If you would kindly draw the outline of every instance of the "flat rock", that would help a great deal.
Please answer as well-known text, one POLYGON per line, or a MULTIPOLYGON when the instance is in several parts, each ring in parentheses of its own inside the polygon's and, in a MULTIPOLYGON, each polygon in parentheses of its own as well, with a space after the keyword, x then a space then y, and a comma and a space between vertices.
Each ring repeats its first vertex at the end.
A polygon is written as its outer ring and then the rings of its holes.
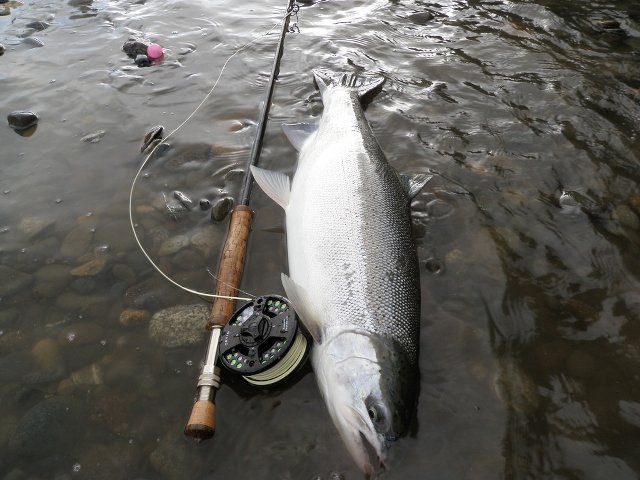
POLYGON ((36 282, 33 291, 34 294, 40 297, 49 298, 57 297, 66 287, 71 279, 69 266, 60 264, 51 264, 44 266, 35 272, 34 275, 36 282))
POLYGON ((93 237, 93 233, 89 227, 85 225, 79 225, 70 230, 69 232, 65 237, 60 248, 60 253, 63 257, 72 258, 77 258, 85 253, 91 243, 93 237))
POLYGON ((181 250, 189 245, 189 237, 186 235, 177 235, 166 240, 162 243, 158 251, 158 256, 164 256, 171 255, 181 250))
POLYGON ((202 304, 194 304, 190 305, 180 305, 164 309, 155 313, 151 319, 149 326, 150 337, 163 346, 168 347, 180 347, 200 344, 205 339, 205 328, 209 314, 209 307, 202 304))
POLYGON ((61 331, 58 335, 58 343, 62 346, 67 347, 83 345, 98 342, 102 337, 103 333, 103 329, 97 324, 89 322, 80 322, 68 326, 61 331))
POLYGON ((107 246, 112 253, 124 252, 128 252, 134 249, 136 246, 135 240, 128 220, 115 220, 105 224, 99 225, 96 231, 95 240, 99 245, 107 246))
POLYGON ((103 271, 108 261, 104 258, 97 258, 79 266, 75 268, 70 271, 71 275, 78 277, 96 276, 103 271))
POLYGON ((115 264, 112 269, 112 273, 114 277, 129 284, 133 284, 136 278, 136 274, 134 270, 129 266, 125 264, 115 264))
POLYGON ((222 245, 221 233, 219 230, 212 227, 208 227, 200 230, 194 233, 191 238, 191 245, 207 259, 220 249, 222 245))
MULTIPOLYGON (((57 297, 55 304, 58 307, 65 310, 82 313, 86 313, 103 314, 102 309, 107 307, 109 303, 109 299, 103 295, 97 294, 83 295, 73 292, 66 291, 57 297)), ((83 279, 88 277, 79 277, 83 279)))
POLYGON ((162 279, 155 277, 136 284, 128 288, 125 293, 125 302, 126 306, 141 309, 157 310, 168 306, 176 302, 178 295, 177 289, 174 288, 162 279))
POLYGON ((13 381, 19 379, 23 376, 32 371, 34 364, 33 358, 29 352, 21 351, 16 351, 0 357, 0 382, 3 383, 13 381))
POLYGON ((55 224, 55 220, 49 217, 35 216, 31 216, 22 219, 18 226, 18 231, 25 235, 26 239, 30 239, 38 235, 50 227, 55 224))
POLYGON ((184 249, 177 253, 172 257, 172 263, 179 268, 187 270, 191 270, 199 268, 204 266, 204 260, 202 256, 196 252, 190 249, 184 249))
POLYGON ((151 315, 147 310, 139 309, 126 309, 121 312, 119 317, 119 321, 123 326, 128 327, 135 327, 148 324, 151 315))
POLYGON ((20 291, 30 286, 35 278, 32 275, 24 273, 20 271, 4 265, 0 265, 0 297, 8 296, 20 291))

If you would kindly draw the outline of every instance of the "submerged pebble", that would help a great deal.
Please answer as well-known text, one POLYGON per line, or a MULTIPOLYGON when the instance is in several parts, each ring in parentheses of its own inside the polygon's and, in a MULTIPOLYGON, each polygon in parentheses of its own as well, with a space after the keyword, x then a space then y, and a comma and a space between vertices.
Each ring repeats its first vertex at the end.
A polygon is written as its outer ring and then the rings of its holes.
POLYGON ((50 227, 55 224, 55 219, 49 217, 35 216, 31 216, 22 219, 18 226, 18 231, 24 234, 27 239, 30 239, 36 236, 45 231, 50 227))
POLYGON ((151 61, 146 54, 140 54, 135 57, 135 64, 139 67, 147 67, 151 65, 152 63, 151 61))
POLYGON ((93 235, 91 229, 84 225, 79 225, 68 232, 64 239, 60 248, 60 255, 64 257, 77 258, 86 252, 91 242, 93 235))
POLYGON ((120 324, 126 327, 135 327, 147 324, 150 318, 150 312, 146 310, 140 309, 128 309, 123 310, 120 314, 119 319, 120 324))
POLYGON ((41 368, 47 370, 56 370, 60 368, 62 364, 62 356, 58 342, 51 338, 44 338, 36 343, 30 351, 33 356, 37 365, 41 368))
POLYGON ((81 138, 81 141, 87 143, 98 143, 103 138, 107 131, 103 130, 97 130, 97 131, 90 133, 86 135, 81 138))
POLYGON ((65 347, 78 346, 92 343, 96 343, 102 338, 103 330, 100 326, 94 323, 86 322, 80 322, 69 326, 62 330, 58 335, 58 341, 61 346, 65 347))
POLYGON ((37 124, 39 118, 35 112, 29 111, 13 111, 8 116, 8 122, 10 127, 17 131, 25 130, 37 124))
POLYGON ((70 455, 74 445, 79 446, 77 439, 79 434, 87 428, 86 410, 82 402, 74 397, 66 396, 56 396, 44 400, 29 409, 21 418, 9 443, 10 450, 18 456, 27 459, 41 458, 56 453, 60 453, 60 445, 66 445, 66 454, 70 455))
POLYGON ((97 275, 103 271, 108 261, 104 258, 97 258, 81 265, 71 270, 70 274, 78 277, 93 276, 97 275))
POLYGON ((211 212, 211 220, 215 222, 219 222, 223 220, 229 213, 232 210, 234 202, 231 197, 226 197, 217 201, 213 206, 211 212))
POLYGON ((201 255, 190 249, 185 249, 175 254, 175 255, 172 259, 172 263, 176 266, 182 269, 189 270, 193 270, 202 267, 204 263, 204 260, 201 255))
POLYGON ((24 27, 29 28, 37 31, 41 31, 44 30, 49 27, 49 23, 42 21, 36 21, 28 23, 24 27))
POLYGON ((632 211, 630 207, 624 204, 622 204, 615 207, 614 212, 614 216, 620 223, 624 227, 628 228, 632 230, 638 230, 640 227, 640 218, 632 211))
POLYGON ((0 297, 8 296, 18 292, 30 286, 34 279, 35 278, 31 275, 4 265, 0 265, 0 297))
POLYGON ((22 43, 36 48, 42 47, 45 45, 43 41, 35 37, 28 37, 24 39, 22 43))
POLYGON ((189 237, 185 235, 177 235, 166 240, 162 243, 158 251, 158 256, 164 256, 173 254, 186 247, 189 245, 189 237))

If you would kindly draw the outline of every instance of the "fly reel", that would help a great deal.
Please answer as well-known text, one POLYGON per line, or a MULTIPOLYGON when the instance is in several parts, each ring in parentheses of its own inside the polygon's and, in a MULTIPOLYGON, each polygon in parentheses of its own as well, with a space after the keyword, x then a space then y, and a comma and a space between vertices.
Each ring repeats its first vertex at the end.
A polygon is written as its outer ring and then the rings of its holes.
POLYGON ((302 364, 308 350, 309 342, 301 330, 296 313, 287 298, 276 295, 265 295, 248 302, 237 311, 222 330, 219 346, 220 363, 229 370, 243 376, 246 381, 253 385, 262 386, 272 385, 286 378, 302 364))

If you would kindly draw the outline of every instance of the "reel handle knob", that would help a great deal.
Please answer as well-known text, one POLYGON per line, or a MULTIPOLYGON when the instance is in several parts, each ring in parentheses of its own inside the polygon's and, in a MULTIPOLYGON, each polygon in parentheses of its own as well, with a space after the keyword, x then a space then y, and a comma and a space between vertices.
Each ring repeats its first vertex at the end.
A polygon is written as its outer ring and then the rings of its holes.
POLYGON ((213 436, 215 429, 215 405, 212 401, 206 400, 198 400, 194 403, 190 417, 184 430, 184 434, 190 437, 202 440, 210 438, 213 436))

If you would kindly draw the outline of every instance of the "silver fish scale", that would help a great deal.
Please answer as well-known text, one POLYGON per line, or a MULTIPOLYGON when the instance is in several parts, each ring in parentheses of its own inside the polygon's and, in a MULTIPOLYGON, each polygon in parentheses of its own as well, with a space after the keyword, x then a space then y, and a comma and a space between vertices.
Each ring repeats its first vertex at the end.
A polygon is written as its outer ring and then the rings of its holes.
POLYGON ((404 348, 411 362, 417 359, 420 293, 415 248, 412 240, 408 196, 395 170, 391 168, 376 141, 365 118, 355 90, 342 87, 333 87, 324 97, 325 108, 317 136, 303 147, 298 168, 292 186, 290 205, 296 208, 287 210, 287 221, 291 277, 314 298, 316 308, 325 313, 322 319, 325 330, 334 327, 364 330, 375 335, 395 340, 404 348))

